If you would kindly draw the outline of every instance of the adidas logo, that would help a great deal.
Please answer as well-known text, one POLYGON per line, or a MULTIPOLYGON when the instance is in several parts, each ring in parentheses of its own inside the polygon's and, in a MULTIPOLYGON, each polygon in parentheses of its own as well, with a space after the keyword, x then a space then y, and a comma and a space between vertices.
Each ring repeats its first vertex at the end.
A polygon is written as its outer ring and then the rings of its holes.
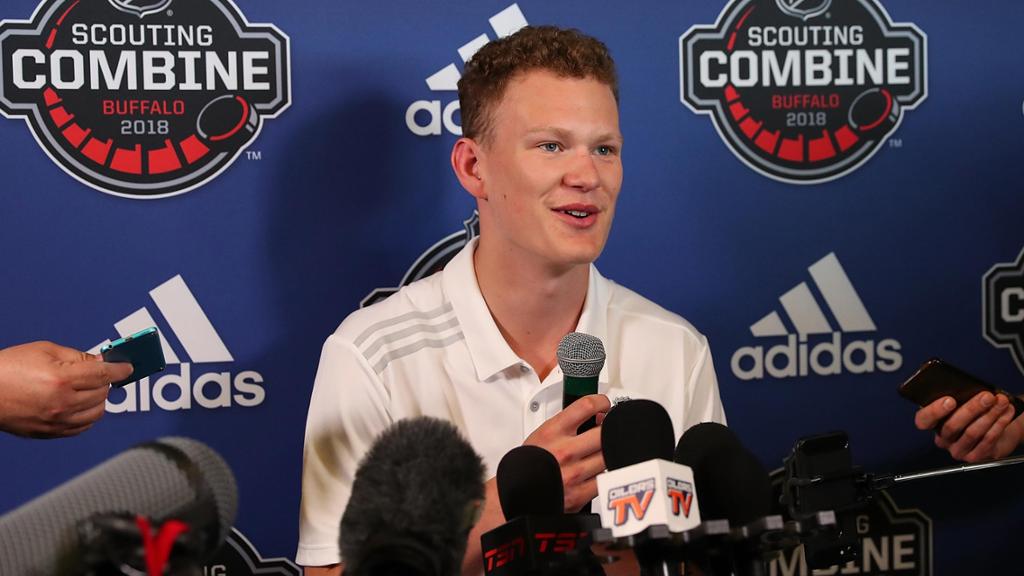
MULTIPOLYGON (((192 363, 200 364, 231 363, 234 359, 181 276, 177 275, 149 292, 151 299, 171 332, 165 332, 146 307, 140 308, 114 324, 115 331, 122 337, 152 326, 157 326, 167 367, 165 371, 129 384, 120 389, 112 390, 105 406, 108 413, 147 412, 155 407, 166 411, 189 410, 195 405, 210 409, 236 406, 251 407, 260 405, 265 399, 262 374, 249 370, 233 375, 230 371, 215 371, 192 376, 192 363), (185 353, 184 362, 167 339, 166 334, 172 334, 185 353)), ((98 354, 101 347, 111 342, 106 339, 88 352, 98 354)))
MULTIPOLYGON (((442 110, 442 100, 419 100, 411 104, 407 109, 405 117, 407 126, 411 132, 419 136, 442 135, 442 127, 450 133, 458 136, 462 136, 462 128, 454 119, 455 113, 459 111, 459 102, 457 97, 446 104, 442 110)), ((489 23, 497 38, 501 38, 511 35, 528 24, 522 12, 517 4, 513 4, 489 18, 489 23)), ((462 75, 454 61, 425 79, 430 91, 441 92, 457 91, 457 84, 462 75)), ((485 32, 471 40, 457 50, 462 62, 468 61, 479 49, 491 40, 485 32)))
POLYGON ((844 334, 876 332, 876 326, 835 254, 831 253, 808 268, 817 293, 804 281, 778 298, 790 324, 786 324, 778 312, 773 311, 750 326, 751 335, 758 338, 785 338, 785 342, 766 348, 762 346, 745 346, 735 352, 730 362, 733 375, 742 380, 758 380, 766 377, 781 378, 802 377, 813 373, 821 376, 836 375, 845 372, 857 374, 879 371, 894 372, 902 366, 901 344, 893 339, 874 340, 861 339, 844 342, 844 334), (819 304, 819 297, 831 314, 831 320, 819 304))

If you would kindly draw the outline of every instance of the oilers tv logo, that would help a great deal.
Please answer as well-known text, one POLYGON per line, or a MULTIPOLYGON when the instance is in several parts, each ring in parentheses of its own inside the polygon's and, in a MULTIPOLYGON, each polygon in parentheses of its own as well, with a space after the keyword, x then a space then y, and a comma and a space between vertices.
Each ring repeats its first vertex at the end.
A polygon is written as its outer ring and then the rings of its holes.
POLYGON ((290 105, 290 61, 288 37, 271 24, 250 24, 231 0, 43 0, 30 20, 4 20, 0 25, 0 114, 25 120, 37 141, 57 164, 76 179, 100 191, 131 198, 159 198, 183 193, 201 186, 223 172, 257 136, 265 119, 276 117, 290 105))
POLYGON ((675 516, 681 516, 685 518, 689 518, 694 496, 693 485, 689 482, 672 478, 667 478, 667 496, 670 502, 672 513, 675 516))
POLYGON ((758 172, 776 180, 797 184, 811 184, 829 181, 845 175, 863 165, 898 128, 905 112, 918 106, 927 96, 927 59, 926 36, 914 23, 894 24, 877 0, 732 0, 713 26, 694 26, 680 37, 681 101, 694 112, 710 116, 720 136, 738 158, 758 172))
POLYGON ((631 515, 637 520, 643 520, 656 491, 654 477, 645 480, 614 488, 608 491, 608 509, 615 512, 614 526, 622 526, 628 522, 631 515))

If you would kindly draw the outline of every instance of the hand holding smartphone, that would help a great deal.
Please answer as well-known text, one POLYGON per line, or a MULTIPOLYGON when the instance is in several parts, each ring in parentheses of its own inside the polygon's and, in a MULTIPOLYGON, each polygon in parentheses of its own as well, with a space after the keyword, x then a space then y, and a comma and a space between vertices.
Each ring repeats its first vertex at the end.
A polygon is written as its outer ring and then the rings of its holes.
POLYGON ((133 372, 128 378, 110 384, 114 387, 120 387, 163 370, 165 366, 165 361, 156 327, 151 327, 120 339, 102 347, 100 351, 103 360, 107 362, 130 362, 133 366, 133 372))
POLYGON ((979 379, 937 358, 932 358, 926 362, 906 381, 899 388, 899 394, 923 407, 945 396, 951 396, 960 407, 976 395, 982 392, 1006 395, 1014 409, 1014 419, 1024 412, 1024 402, 1018 397, 979 379))

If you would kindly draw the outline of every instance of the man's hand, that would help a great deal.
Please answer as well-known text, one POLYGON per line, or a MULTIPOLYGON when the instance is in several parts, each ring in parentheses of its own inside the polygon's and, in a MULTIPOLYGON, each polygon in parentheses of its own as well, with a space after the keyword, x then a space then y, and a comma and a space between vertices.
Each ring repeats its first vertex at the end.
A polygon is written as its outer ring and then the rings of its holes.
POLYGON ((128 378, 134 369, 130 363, 105 363, 98 357, 48 342, 35 342, 0 350, 0 429, 20 436, 53 438, 75 435, 89 428, 103 415, 110 382, 128 378))
POLYGON ((915 416, 915 425, 918 429, 927 430, 935 428, 944 418, 949 417, 936 432, 935 441, 937 446, 948 451, 956 459, 968 462, 976 462, 1003 457, 1011 453, 1022 440, 1022 423, 1020 418, 1013 420, 1014 409, 1005 395, 983 392, 976 395, 958 409, 952 397, 944 397, 918 410, 915 416))
POLYGON ((596 394, 581 398, 545 422, 526 439, 523 445, 534 445, 544 448, 554 456, 560 465, 564 489, 565 512, 577 512, 598 495, 596 476, 605 470, 600 438, 601 430, 600 425, 578 436, 575 430, 589 418, 596 416, 599 424, 612 405, 605 395, 596 394))

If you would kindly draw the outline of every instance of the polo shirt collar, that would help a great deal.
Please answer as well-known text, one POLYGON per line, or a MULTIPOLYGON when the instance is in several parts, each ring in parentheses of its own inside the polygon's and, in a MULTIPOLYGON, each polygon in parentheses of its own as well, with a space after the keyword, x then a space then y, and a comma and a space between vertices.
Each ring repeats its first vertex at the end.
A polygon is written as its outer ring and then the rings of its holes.
MULTIPOLYGON (((443 288, 452 305, 461 327, 478 379, 484 381, 507 369, 523 362, 510 347, 501 334, 488 308, 480 290, 475 273, 473 256, 479 239, 475 237, 458 253, 454 256, 444 269, 443 288)), ((593 335, 605 342, 607 334, 607 309, 610 296, 609 282, 600 275, 592 264, 588 280, 588 290, 581 316, 577 326, 577 331, 593 335)), ((602 370, 599 381, 607 383, 607 364, 602 370)))

